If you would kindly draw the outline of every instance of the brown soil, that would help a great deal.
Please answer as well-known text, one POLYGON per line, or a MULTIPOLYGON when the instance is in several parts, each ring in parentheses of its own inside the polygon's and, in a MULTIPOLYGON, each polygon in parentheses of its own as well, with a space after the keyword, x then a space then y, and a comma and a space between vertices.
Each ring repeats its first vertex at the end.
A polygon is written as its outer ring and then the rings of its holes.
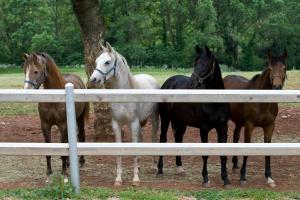
MULTIPOLYGON (((140 157, 141 170, 140 175, 141 183, 141 187, 152 188, 164 188, 186 190, 196 190, 203 189, 201 184, 202 178, 201 172, 202 166, 202 161, 201 157, 183 156, 183 165, 186 171, 185 175, 180 176, 176 174, 175 157, 166 155, 165 160, 164 177, 157 177, 155 172, 151 168, 152 157, 140 157)), ((46 173, 46 159, 41 156, 0 156, 0 188, 26 188, 41 187, 45 185, 46 173)), ((38 116, 15 116, 13 117, 0 117, 0 142, 44 142, 40 127, 38 116)), ((80 170, 81 178, 81 185, 84 187, 102 187, 100 186, 113 187, 115 176, 115 158, 110 156, 87 156, 85 166, 80 170)), ((278 186, 271 190, 280 191, 300 191, 300 157, 292 156, 277 156, 272 158, 272 175, 278 186)), ((273 136, 273 142, 300 142, 300 127, 299 123, 300 115, 300 109, 281 109, 277 118, 275 130, 273 136)), ((248 184, 242 188, 268 188, 264 174, 264 156, 253 156, 248 158, 248 165, 247 172, 248 184)), ((222 182, 220 176, 220 166, 219 157, 213 155, 209 160, 208 168, 209 172, 209 176, 212 188, 222 188, 222 182)), ((133 169, 131 156, 123 158, 123 179, 124 183, 122 187, 127 187, 131 185, 132 173, 133 169)), ((114 142, 114 137, 96 138, 91 121, 86 130, 88 142, 114 142)), ((199 130, 192 128, 188 128, 184 138, 184 142, 195 142, 200 141, 199 130)), ((231 161, 231 157, 228 157, 228 171, 232 184, 232 188, 236 187, 241 188, 239 184, 239 174, 232 174, 231 169, 232 165, 231 161)), ((52 160, 52 166, 55 173, 59 173, 61 166, 61 159, 55 155, 52 160)), ((253 142, 263 142, 263 136, 262 129, 256 128, 253 134, 253 142)), ((149 142, 151 137, 151 126, 149 122, 143 130, 145 142, 149 142)), ((53 127, 52 132, 53 142, 59 142, 60 135, 56 127, 53 127)), ((232 142, 233 125, 230 121, 228 142, 232 142)), ((209 142, 216 142, 216 133, 212 131, 209 137, 209 142)), ((130 142, 130 136, 126 127, 125 141, 130 142)), ((170 129, 168 135, 169 142, 174 142, 174 140, 170 129)), ((240 140, 243 141, 243 135, 240 140)))

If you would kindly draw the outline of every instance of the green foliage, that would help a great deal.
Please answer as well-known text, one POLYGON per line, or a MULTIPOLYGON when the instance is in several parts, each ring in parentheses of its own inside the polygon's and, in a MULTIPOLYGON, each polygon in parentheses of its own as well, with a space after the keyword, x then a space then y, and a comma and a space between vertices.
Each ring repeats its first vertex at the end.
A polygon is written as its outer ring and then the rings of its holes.
POLYGON ((136 199, 147 200, 163 200, 167 199, 169 200, 194 198, 199 199, 219 200, 220 199, 251 199, 255 200, 278 199, 288 199, 290 198, 299 199, 300 195, 299 193, 290 193, 292 192, 285 193, 275 192, 267 190, 257 189, 232 189, 228 190, 216 189, 201 190, 196 192, 186 192, 175 190, 157 190, 153 189, 133 188, 130 187, 117 190, 113 190, 108 188, 96 188, 82 189, 79 195, 75 195, 70 191, 72 191, 70 186, 62 188, 57 188, 59 187, 56 183, 51 190, 51 188, 47 188, 35 189, 33 190, 23 189, 4 191, 0 191, 0 198, 3 199, 72 199, 105 199, 112 198, 126 200, 136 199))
POLYGON ((271 199, 275 200, 278 199, 282 199, 283 196, 280 193, 268 191, 269 190, 255 189, 242 190, 238 189, 235 189, 231 190, 226 190, 222 191, 222 190, 217 191, 215 190, 209 190, 201 192, 191 193, 198 199, 207 199, 211 200, 228 199, 241 199, 246 198, 258 200, 262 200, 271 199))
POLYGON ((2 47, 0 53, 0 63, 20 64, 22 61, 22 56, 24 52, 39 51, 47 52, 53 56, 58 63, 63 64, 73 64, 74 55, 76 55, 76 63, 82 63, 82 48, 80 30, 74 16, 73 16, 71 4, 68 0, 51 0, 47 1, 39 0, 24 1, 20 0, 0 0, 0 26, 1 30, 0 35, 0 46, 2 47), (79 60, 77 54, 81 55, 79 60))
MULTIPOLYGON (((195 44, 209 46, 217 56, 221 64, 241 70, 260 70, 264 64, 267 50, 271 48, 275 54, 280 54, 285 47, 288 51, 288 68, 295 68, 300 67, 300 2, 296 0, 255 0, 251 1, 235 0, 158 0, 151 1, 137 0, 120 1, 116 0, 101 0, 99 11, 104 18, 105 28, 104 38, 112 44, 119 52, 125 56, 131 66, 164 66, 180 68, 191 68, 193 61, 195 44)), ((83 64, 83 50, 80 29, 73 13, 70 0, 32 0, 28 1, 16 0, 0 0, 0 63, 20 64, 22 61, 21 56, 23 52, 38 51, 48 52, 61 65, 72 65, 83 64)))
POLYGON ((25 190, 27 189, 8 190, 10 191, 2 192, 0 190, 0 198, 3 199, 11 199, 11 197, 17 197, 18 200, 20 198, 25 200, 38 199, 60 200, 61 200, 73 198, 77 198, 76 197, 73 192, 72 186, 68 183, 64 183, 63 176, 61 175, 55 175, 53 176, 52 177, 52 183, 45 188, 35 189, 25 190))

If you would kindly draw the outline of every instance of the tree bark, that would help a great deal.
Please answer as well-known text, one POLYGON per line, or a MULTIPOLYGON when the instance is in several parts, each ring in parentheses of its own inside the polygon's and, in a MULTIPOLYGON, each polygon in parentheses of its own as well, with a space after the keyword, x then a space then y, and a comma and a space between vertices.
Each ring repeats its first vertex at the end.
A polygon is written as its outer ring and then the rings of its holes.
MULTIPOLYGON (((73 10, 79 23, 81 29, 82 37, 84 48, 84 52, 85 70, 88 78, 92 74, 95 68, 95 59, 99 56, 101 49, 100 45, 103 39, 102 36, 105 29, 104 28, 103 18, 100 14, 100 6, 98 0, 71 0, 73 6, 73 10)), ((93 103, 94 108, 95 118, 94 125, 96 136, 103 135, 112 135, 111 120, 111 114, 110 107, 108 103, 93 103)), ((93 85, 88 82, 88 88, 100 88, 100 86, 93 85)), ((110 87, 108 84, 105 88, 110 87)))

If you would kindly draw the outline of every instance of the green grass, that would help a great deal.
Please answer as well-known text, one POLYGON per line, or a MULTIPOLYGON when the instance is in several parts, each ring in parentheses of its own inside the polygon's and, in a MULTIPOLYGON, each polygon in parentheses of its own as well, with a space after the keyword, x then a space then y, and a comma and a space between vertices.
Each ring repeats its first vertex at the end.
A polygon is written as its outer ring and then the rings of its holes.
MULTIPOLYGON (((5 68, 0 66, 0 89, 19 89, 23 88, 24 76, 23 70, 19 67, 12 67, 10 66, 5 68)), ((149 74, 155 77, 159 82, 161 84, 168 78, 174 75, 180 74, 190 76, 192 69, 173 69, 151 68, 140 68, 136 67, 131 69, 134 74, 138 74, 142 73, 149 74)), ((28 115, 37 114, 36 104, 16 103, 0 103, 0 116, 23 115, 28 115)), ((300 70, 293 70, 288 72, 288 79, 286 82, 284 89, 300 89, 300 70)), ((71 67, 62 67, 61 70, 64 73, 74 73, 78 75, 86 82, 87 78, 83 67, 69 68, 71 67)), ((224 72, 223 76, 234 74, 245 76, 247 78, 251 78, 256 74, 261 72, 224 72)), ((299 104, 293 103, 280 103, 280 107, 290 108, 294 108, 299 107, 299 104)))
POLYGON ((122 189, 98 188, 88 188, 82 189, 79 195, 74 195, 71 188, 69 184, 65 186, 62 182, 57 185, 53 186, 53 185, 46 188, 34 189, 28 189, 0 190, 0 199, 23 199, 27 200, 32 199, 75 199, 105 199, 113 197, 118 198, 122 200, 130 200, 134 199, 145 200, 171 200, 184 199, 184 197, 193 197, 197 199, 217 200, 224 199, 246 199, 261 200, 270 199, 274 200, 278 199, 300 199, 300 193, 294 193, 286 192, 282 193, 259 189, 232 189, 228 190, 218 189, 211 189, 203 190, 195 192, 189 192, 174 190, 160 190, 154 189, 132 188, 133 187, 122 189))

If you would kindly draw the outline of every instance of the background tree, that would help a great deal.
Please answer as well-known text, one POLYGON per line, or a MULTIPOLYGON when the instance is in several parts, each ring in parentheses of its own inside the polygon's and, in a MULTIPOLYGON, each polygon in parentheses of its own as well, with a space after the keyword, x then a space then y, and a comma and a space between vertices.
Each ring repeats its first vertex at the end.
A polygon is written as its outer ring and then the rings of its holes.
MULTIPOLYGON (((73 9, 78 21, 81 28, 82 37, 84 49, 84 54, 85 66, 87 77, 90 77, 95 68, 95 59, 99 56, 101 49, 102 36, 104 31, 104 26, 102 17, 100 14, 100 12, 98 0, 84 0, 86 1, 78 0, 72 0, 73 9)), ((96 134, 112 134, 111 125, 111 118, 109 105, 106 103, 94 103, 94 110, 96 118, 94 124, 96 134)), ((95 85, 90 85, 90 88, 95 88, 95 85)))
MULTIPOLYGON (((127 59, 130 66, 147 66, 192 67, 193 45, 198 44, 203 45, 207 44, 217 56, 221 64, 229 66, 239 70, 260 70, 264 64, 267 49, 272 48, 274 53, 279 52, 286 47, 289 53, 288 65, 292 68, 300 68, 299 48, 300 44, 300 2, 296 0, 173 0, 155 0, 151 1, 139 0, 93 0, 93 9, 86 8, 93 11, 101 20, 101 28, 106 27, 106 31, 97 31, 103 33, 101 38, 110 42, 127 59)), ((79 25, 73 13, 73 5, 85 6, 85 2, 62 0, 30 0, 26 1, 18 0, 0 0, 0 43, 1 47, 0 54, 0 63, 8 63, 21 64, 21 56, 24 51, 46 51, 53 56, 59 65, 75 65, 83 63, 83 54, 88 55, 87 50, 94 47, 87 48, 82 46, 89 43, 87 39, 83 39, 85 43, 79 42, 82 36, 87 38, 95 33, 94 28, 100 28, 95 26, 87 27, 81 27, 83 23, 94 23, 93 17, 90 22, 81 20, 79 25)), ((86 68, 87 75, 92 68, 86 68)), ((86 67, 88 62, 85 57, 86 67)))

